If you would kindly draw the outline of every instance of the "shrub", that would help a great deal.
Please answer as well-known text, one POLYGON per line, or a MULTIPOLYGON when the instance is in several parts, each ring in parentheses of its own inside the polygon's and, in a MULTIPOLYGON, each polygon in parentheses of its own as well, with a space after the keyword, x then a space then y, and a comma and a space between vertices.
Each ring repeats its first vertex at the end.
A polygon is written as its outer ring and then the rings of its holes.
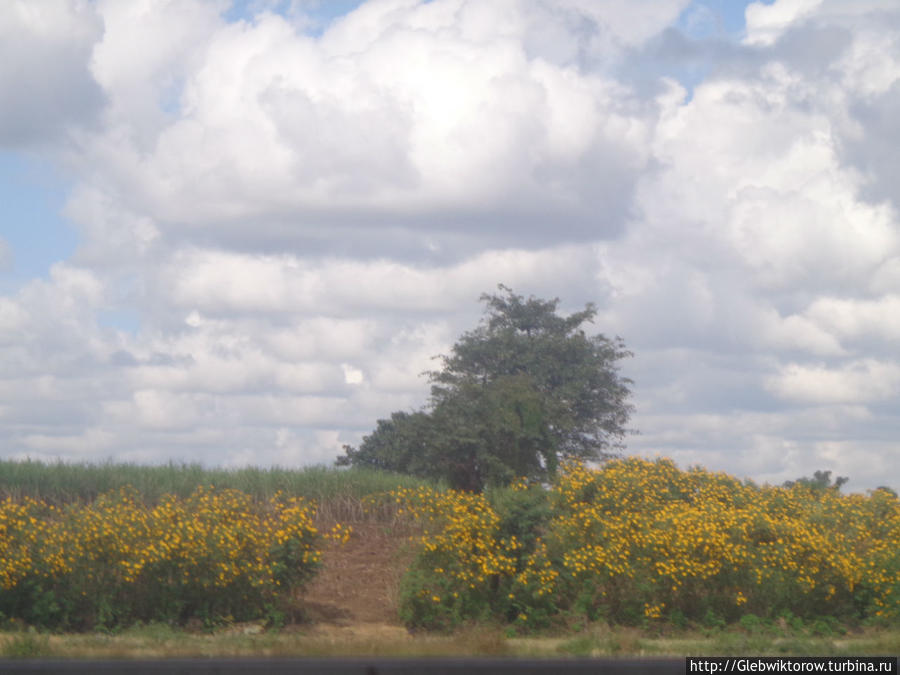
POLYGON ((421 538, 421 552, 404 582, 403 615, 409 625, 443 627, 485 614, 521 627, 543 625, 565 614, 636 625, 670 616, 708 624, 711 616, 723 624, 751 615, 768 621, 786 613, 808 619, 829 615, 849 622, 872 617, 890 620, 900 619, 900 501, 886 489, 866 496, 816 490, 805 484, 782 487, 758 486, 698 468, 682 472, 669 460, 648 461, 635 458, 608 463, 601 471, 574 464, 567 467, 549 490, 523 486, 486 497, 451 491, 396 490, 390 498, 429 525, 421 538))
POLYGON ((103 495, 90 504, 74 503, 59 507, 28 498, 18 502, 8 499, 0 503, 0 613, 33 625, 57 629, 112 628, 140 621, 183 622, 196 616, 208 623, 263 618, 270 615, 315 574, 320 562, 319 535, 312 522, 315 510, 312 503, 278 494, 266 501, 257 501, 237 490, 216 490, 200 487, 184 500, 168 495, 152 506, 145 504, 135 490, 126 488, 103 495))

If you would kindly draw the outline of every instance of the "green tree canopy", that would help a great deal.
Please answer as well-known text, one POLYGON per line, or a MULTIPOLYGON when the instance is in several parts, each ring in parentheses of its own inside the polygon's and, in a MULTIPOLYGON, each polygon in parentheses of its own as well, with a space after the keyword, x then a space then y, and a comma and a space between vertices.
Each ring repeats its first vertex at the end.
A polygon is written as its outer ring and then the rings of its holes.
POLYGON ((611 456, 620 445, 632 407, 628 402, 630 380, 619 375, 617 362, 630 355, 619 337, 587 336, 581 326, 597 316, 593 303, 566 318, 557 313, 559 299, 547 301, 531 297, 526 299, 500 284, 501 294, 480 296, 486 304, 485 318, 477 328, 462 335, 449 354, 439 357, 443 368, 427 373, 431 383, 431 399, 422 412, 394 412, 389 420, 379 420, 373 433, 365 437, 358 449, 347 446, 338 464, 365 466, 448 480, 455 487, 477 491, 490 484, 504 484, 518 475, 542 480, 553 474, 562 458, 598 460, 611 456))
POLYGON ((835 491, 839 491, 841 487, 850 480, 846 477, 838 476, 832 484, 830 470, 817 470, 812 477, 803 477, 799 478, 795 481, 784 481, 783 487, 789 488, 797 484, 806 485, 818 491, 824 491, 830 489, 835 491))

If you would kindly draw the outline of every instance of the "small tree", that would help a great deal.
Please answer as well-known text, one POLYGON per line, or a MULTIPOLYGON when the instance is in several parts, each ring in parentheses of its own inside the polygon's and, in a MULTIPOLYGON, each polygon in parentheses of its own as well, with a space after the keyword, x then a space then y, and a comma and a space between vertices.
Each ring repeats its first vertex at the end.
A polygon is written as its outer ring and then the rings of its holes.
POLYGON ((519 475, 543 480, 554 473, 561 459, 599 460, 611 456, 620 445, 632 407, 628 402, 630 380, 619 375, 617 362, 630 355, 620 338, 610 339, 602 335, 587 337, 580 326, 597 316, 593 303, 567 318, 557 315, 558 299, 547 301, 522 297, 501 284, 502 295, 481 295, 486 305, 486 317, 475 330, 465 333, 447 355, 439 357, 443 368, 427 373, 432 385, 428 409, 414 413, 393 413, 390 421, 380 420, 373 434, 365 437, 358 450, 348 446, 337 464, 369 466, 447 480, 455 487, 478 491, 488 484, 504 484, 519 475))
POLYGON ((791 488, 796 484, 805 485, 819 491, 824 491, 830 489, 835 491, 839 491, 841 487, 849 481, 848 477, 838 476, 832 484, 830 470, 818 470, 814 472, 813 477, 803 477, 799 478, 795 481, 785 481, 782 487, 791 488))

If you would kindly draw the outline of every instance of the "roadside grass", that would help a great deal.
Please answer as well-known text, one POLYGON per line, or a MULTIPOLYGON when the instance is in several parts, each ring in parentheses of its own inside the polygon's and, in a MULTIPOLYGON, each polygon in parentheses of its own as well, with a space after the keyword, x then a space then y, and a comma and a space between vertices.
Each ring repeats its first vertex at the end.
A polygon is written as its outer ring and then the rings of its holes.
POLYGON ((38 658, 73 659, 122 659, 212 657, 429 657, 452 656, 532 658, 639 657, 670 657, 728 655, 763 656, 841 656, 894 655, 900 643, 900 630, 871 628, 852 635, 834 636, 787 636, 779 638, 749 634, 739 628, 731 628, 711 634, 701 631, 684 631, 675 636, 661 637, 653 631, 626 627, 590 626, 576 636, 542 635, 508 638, 500 626, 471 625, 449 634, 411 634, 400 632, 367 631, 365 625, 327 631, 312 626, 266 631, 255 625, 237 626, 212 633, 193 632, 159 624, 131 627, 117 634, 96 633, 92 634, 47 635, 34 632, 0 633, 0 657, 7 659, 38 658))
POLYGON ((861 630, 851 635, 812 635, 789 632, 778 636, 747 632, 739 627, 731 627, 711 632, 704 630, 684 630, 670 636, 662 636, 633 628, 611 628, 603 626, 590 628, 581 635, 562 641, 557 648, 560 653, 580 657, 605 656, 719 656, 734 655, 757 656, 831 656, 894 655, 900 646, 900 629, 872 628, 861 630))

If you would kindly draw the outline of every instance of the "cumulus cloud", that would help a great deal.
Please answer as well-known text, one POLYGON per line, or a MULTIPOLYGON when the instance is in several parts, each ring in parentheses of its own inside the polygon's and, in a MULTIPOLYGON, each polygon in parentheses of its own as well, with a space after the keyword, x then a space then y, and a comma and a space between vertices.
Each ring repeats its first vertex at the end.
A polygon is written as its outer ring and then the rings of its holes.
POLYGON ((575 281, 581 274, 572 264, 591 265, 596 259, 590 248, 563 246, 552 249, 530 251, 510 249, 485 251, 455 264, 424 267, 387 259, 364 260, 346 259, 311 259, 283 254, 278 256, 195 249, 184 250, 172 258, 169 265, 159 271, 159 282, 166 297, 177 306, 211 315, 239 313, 300 313, 326 310, 336 315, 365 312, 446 312, 475 299, 485 290, 492 290, 498 278, 538 287, 575 281))
POLYGON ((879 154, 859 144, 866 135, 860 114, 866 100, 883 100, 896 81, 896 8, 867 6, 866 12, 845 3, 779 3, 748 7, 748 35, 755 51, 739 54, 740 68, 722 68, 694 88, 691 95, 674 83, 657 95, 662 109, 652 142, 657 165, 643 174, 636 191, 637 216, 623 237, 605 245, 604 271, 615 294, 604 318, 627 336, 638 353, 631 371, 636 383, 637 413, 634 425, 644 433, 628 442, 633 451, 651 452, 663 446, 682 461, 724 467, 779 481, 812 472, 809 467, 834 463, 840 447, 842 470, 868 486, 891 461, 871 448, 888 446, 893 427, 885 413, 897 400, 896 362, 889 346, 894 330, 891 314, 897 283, 897 199, 883 169, 872 161, 879 154), (816 50, 817 68, 798 56, 800 46, 814 47, 823 30, 848 31, 837 47, 816 50), (881 65, 869 58, 869 43, 885 46, 881 65), (750 16, 756 9, 770 14, 750 16))
POLYGON ((106 110, 107 132, 116 135, 120 142, 128 142, 141 152, 149 150, 159 132, 177 111, 185 71, 194 68, 203 46, 224 23, 218 14, 222 4, 195 0, 141 0, 129 3, 101 0, 97 5, 97 12, 102 18, 104 29, 102 39, 94 45, 89 64, 91 73, 108 97, 106 110))
POLYGON ((333 240, 393 224, 402 236, 428 229, 439 243, 446 230, 478 238, 491 233, 501 241, 556 242, 561 234, 579 240, 609 236, 621 230, 637 174, 644 167, 655 104, 641 100, 600 68, 585 70, 570 49, 573 32, 590 35, 588 51, 608 65, 625 46, 639 44, 678 13, 684 2, 651 2, 646 11, 656 19, 638 22, 613 4, 516 2, 476 3, 457 0, 426 4, 385 0, 366 4, 337 22, 318 38, 306 36, 284 17, 265 12, 252 21, 221 25, 207 3, 166 3, 146 17, 147 6, 110 3, 98 7, 109 29, 93 53, 91 70, 109 93, 108 126, 90 142, 89 157, 102 182, 131 191, 159 227, 233 245, 253 240, 295 249, 333 229, 333 240), (129 31, 139 24, 142 49, 135 49, 129 31), (246 222, 254 221, 254 237, 246 237, 246 222), (194 26, 167 32, 166 25, 194 26))
POLYGON ((823 0, 779 0, 770 4, 755 2, 748 6, 745 12, 747 28, 745 42, 753 45, 770 46, 790 28, 815 12, 822 4, 823 0))
POLYGON ((891 446, 900 377, 895 353, 900 275, 896 144, 900 75, 900 13, 893 1, 793 0, 748 4, 743 38, 724 37, 710 7, 681 0, 634 3, 581 0, 373 0, 323 26, 302 2, 286 13, 264 1, 229 19, 227 2, 71 2, 12 4, 0 11, 0 41, 18 60, 0 59, 0 88, 28 92, 0 114, 0 145, 42 149, 71 179, 65 213, 81 235, 74 257, 0 298, 0 355, 8 366, 0 380, 0 437, 11 456, 114 457, 134 461, 193 459, 220 464, 325 462, 372 429, 377 418, 424 404, 428 386, 421 374, 480 318, 479 295, 503 282, 521 293, 562 299, 564 312, 597 302, 596 332, 621 335, 637 355, 622 370, 635 380, 636 436, 628 438, 629 452, 657 453, 776 483, 830 467, 863 489, 897 476, 891 446), (687 63, 691 77, 671 79, 687 63), (125 310, 135 322, 110 320, 125 310))
POLYGON ((770 388, 779 395, 793 401, 813 403, 867 403, 875 401, 883 401, 895 398, 900 390, 900 366, 890 362, 880 362, 869 358, 843 364, 838 368, 829 368, 823 365, 810 366, 791 363, 785 366, 780 374, 770 381, 770 388))
POLYGON ((58 0, 36 3, 25 0, 13 0, 0 11, 0 91, 5 92, 3 104, 0 108, 0 148, 26 148, 33 144, 43 144, 58 140, 68 128, 93 124, 103 102, 103 91, 91 76, 87 62, 93 45, 103 30, 102 21, 89 3, 58 0))

